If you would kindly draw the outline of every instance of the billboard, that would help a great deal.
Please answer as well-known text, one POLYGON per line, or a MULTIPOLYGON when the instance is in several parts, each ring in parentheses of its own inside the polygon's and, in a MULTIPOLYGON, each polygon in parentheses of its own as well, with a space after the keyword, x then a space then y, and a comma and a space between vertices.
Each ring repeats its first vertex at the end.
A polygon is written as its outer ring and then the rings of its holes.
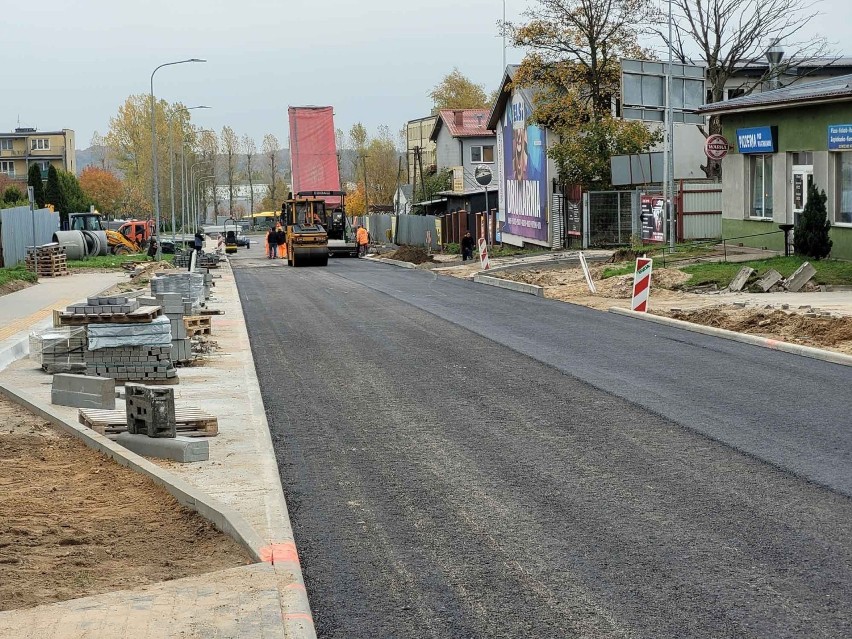
POLYGON ((548 224, 547 209, 548 197, 546 144, 545 131, 527 122, 532 108, 521 92, 515 90, 512 95, 512 99, 502 118, 503 194, 503 207, 505 218, 502 232, 542 242, 548 242, 548 224))
POLYGON ((657 195, 649 195, 643 194, 640 198, 640 208, 641 238, 643 242, 665 242, 664 229, 664 222, 665 208, 663 196, 657 195))

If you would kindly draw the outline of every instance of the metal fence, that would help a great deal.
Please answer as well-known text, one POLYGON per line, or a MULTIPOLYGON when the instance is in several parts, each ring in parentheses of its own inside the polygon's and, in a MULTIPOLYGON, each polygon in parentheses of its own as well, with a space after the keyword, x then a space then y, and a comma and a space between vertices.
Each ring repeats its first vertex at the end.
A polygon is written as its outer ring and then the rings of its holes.
POLYGON ((433 249, 437 250, 440 246, 440 239, 436 230, 436 216, 376 214, 372 214, 366 217, 366 226, 374 241, 383 242, 387 240, 386 231, 390 230, 393 243, 404 245, 426 246, 426 231, 431 233, 432 240, 431 244, 433 249))
MULTIPOLYGON (((26 259, 26 246, 33 246, 33 217, 28 206, 23 206, 0 210, 0 266, 7 267, 12 267, 26 259)), ((34 214, 35 222, 35 246, 51 242, 54 233, 60 229, 59 214, 46 209, 37 209, 34 214)))
POLYGON ((612 246, 629 244, 633 235, 641 234, 639 210, 639 193, 635 191, 599 191, 583 193, 583 199, 585 219, 584 224, 586 236, 584 244, 588 246, 612 246))
POLYGON ((679 239, 687 240, 720 238, 722 234, 721 222, 722 218, 722 190, 720 184, 695 183, 684 182, 680 184, 678 203, 682 225, 679 239))

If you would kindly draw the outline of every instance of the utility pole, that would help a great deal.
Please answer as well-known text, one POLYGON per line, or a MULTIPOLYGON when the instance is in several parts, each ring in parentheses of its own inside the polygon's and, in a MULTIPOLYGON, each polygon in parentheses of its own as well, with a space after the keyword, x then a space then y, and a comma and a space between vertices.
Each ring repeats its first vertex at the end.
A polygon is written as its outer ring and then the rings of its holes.
POLYGON ((367 166, 366 162, 367 156, 366 154, 362 156, 364 175, 364 182, 365 214, 365 218, 369 211, 369 204, 367 170, 367 166))

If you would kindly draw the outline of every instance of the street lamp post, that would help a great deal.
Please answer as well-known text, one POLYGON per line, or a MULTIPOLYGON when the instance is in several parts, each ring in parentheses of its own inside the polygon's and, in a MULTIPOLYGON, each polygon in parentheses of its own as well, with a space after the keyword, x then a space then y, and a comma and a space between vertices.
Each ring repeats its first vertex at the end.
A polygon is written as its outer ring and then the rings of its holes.
POLYGON ((152 158, 153 180, 153 202, 155 214, 155 230, 157 238, 156 260, 160 260, 162 255, 160 237, 160 215, 159 194, 158 171, 156 127, 156 116, 154 92, 154 76, 159 69, 163 67, 187 63, 204 62, 207 61, 206 60, 194 58, 161 64, 154 69, 150 78, 150 100, 152 139, 152 158))
MULTIPOLYGON (((214 187, 215 190, 215 175, 210 175, 208 176, 200 177, 197 182, 198 192, 196 195, 196 206, 194 210, 194 223, 197 228, 198 219, 201 213, 200 208, 201 195, 202 185, 208 181, 213 181, 214 187)), ((205 215, 206 218, 206 211, 204 211, 205 215)))
MULTIPOLYGON (((174 247, 175 245, 175 197, 174 188, 173 135, 173 128, 170 120, 169 131, 169 156, 170 178, 170 191, 171 213, 172 241, 174 247)), ((176 113, 181 112, 187 112, 196 109, 208 109, 212 107, 204 105, 189 107, 181 107, 176 110, 176 113)), ((181 148, 182 164, 183 162, 183 149, 185 145, 182 142, 181 148)), ((185 137, 182 130, 182 138, 185 142, 185 137)))

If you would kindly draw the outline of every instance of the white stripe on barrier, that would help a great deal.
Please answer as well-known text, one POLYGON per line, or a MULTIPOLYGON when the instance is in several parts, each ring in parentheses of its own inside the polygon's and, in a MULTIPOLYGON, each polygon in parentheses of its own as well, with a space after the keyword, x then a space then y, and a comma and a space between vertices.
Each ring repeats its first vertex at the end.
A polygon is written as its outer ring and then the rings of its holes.
POLYGON ((490 268, 490 263, 488 255, 487 244, 485 238, 479 238, 478 243, 480 260, 482 269, 486 270, 490 268))

